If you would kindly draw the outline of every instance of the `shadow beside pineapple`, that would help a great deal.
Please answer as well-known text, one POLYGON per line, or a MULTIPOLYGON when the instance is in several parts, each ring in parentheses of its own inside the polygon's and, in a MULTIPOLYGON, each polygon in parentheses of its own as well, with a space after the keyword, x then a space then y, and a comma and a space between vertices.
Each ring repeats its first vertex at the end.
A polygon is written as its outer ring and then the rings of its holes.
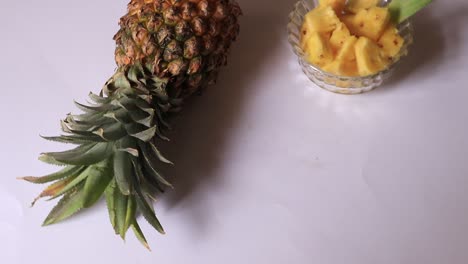
MULTIPOLYGON (((208 192, 224 189, 222 175, 218 170, 226 161, 223 156, 229 140, 235 131, 240 117, 243 113, 244 103, 253 92, 255 80, 260 72, 269 67, 268 60, 275 51, 282 47, 284 38, 284 28, 290 8, 296 0, 287 0, 275 3, 272 7, 266 8, 271 2, 266 0, 256 1, 238 0, 245 14, 240 18, 241 28, 241 33, 228 59, 228 66, 222 69, 217 84, 207 89, 202 96, 192 99, 184 108, 182 113, 172 123, 174 127, 168 134, 172 141, 161 149, 177 166, 167 167, 163 171, 174 183, 174 190, 170 190, 162 198, 162 207, 171 212, 177 211, 187 216, 186 220, 195 236, 201 236, 211 224, 210 220, 216 212, 210 211, 209 203, 203 202, 208 192)), ((164 225, 165 217, 160 218, 164 225)))

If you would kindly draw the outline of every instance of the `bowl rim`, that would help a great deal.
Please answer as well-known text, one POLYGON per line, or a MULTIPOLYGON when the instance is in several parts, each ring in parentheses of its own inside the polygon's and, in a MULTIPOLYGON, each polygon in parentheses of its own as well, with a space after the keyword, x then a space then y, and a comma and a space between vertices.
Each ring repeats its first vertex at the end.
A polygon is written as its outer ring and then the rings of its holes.
MULTIPOLYGON (((310 63, 305 56, 305 53, 302 49, 292 37, 296 34, 291 30, 296 24, 294 21, 297 16, 301 4, 306 3, 308 6, 312 1, 315 7, 317 5, 316 0, 299 0, 294 4, 294 8, 289 14, 288 18, 289 20, 287 28, 288 30, 288 41, 292 48, 294 53, 298 56, 302 63, 303 67, 307 67, 312 70, 320 73, 329 78, 334 78, 340 81, 361 81, 367 79, 373 79, 386 74, 394 69, 397 64, 407 55, 409 48, 413 42, 414 29, 410 18, 398 24, 397 27, 399 29, 403 28, 407 28, 410 36, 409 41, 405 39, 405 44, 400 50, 398 54, 394 60, 384 69, 376 73, 370 75, 362 76, 350 76, 336 75, 323 70, 317 65, 310 63)), ((360 89, 355 87, 349 87, 348 89, 360 89)), ((383 3, 390 2, 384 0, 383 3)))

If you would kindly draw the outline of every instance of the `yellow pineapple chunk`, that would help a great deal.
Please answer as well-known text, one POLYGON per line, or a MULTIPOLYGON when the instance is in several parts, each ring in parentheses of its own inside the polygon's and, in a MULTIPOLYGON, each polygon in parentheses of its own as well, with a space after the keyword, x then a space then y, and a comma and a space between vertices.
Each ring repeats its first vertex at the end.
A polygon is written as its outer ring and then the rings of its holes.
POLYGON ((353 35, 364 36, 373 40, 376 41, 379 39, 383 32, 386 28, 390 21, 390 14, 387 8, 372 7, 369 9, 362 9, 355 14, 356 15, 351 14, 345 15, 341 18, 342 21, 348 28, 353 35))
POLYGON ((342 46, 333 62, 323 67, 323 70, 337 75, 344 76, 354 76, 358 75, 355 52, 355 45, 358 39, 354 36, 350 36, 345 39, 342 46))
POLYGON ((378 43, 382 48, 385 53, 388 57, 392 57, 396 56, 399 52, 401 48, 404 43, 404 39, 399 35, 398 31, 395 26, 391 25, 389 25, 380 38, 378 42, 378 43))
POLYGON ((379 2, 379 0, 348 0, 348 2, 346 6, 346 10, 353 13, 357 13, 358 11, 362 9, 366 9, 377 6, 379 2))
POLYGON ((320 6, 330 6, 336 13, 337 14, 341 14, 343 11, 345 6, 346 0, 320 0, 319 2, 320 6))
POLYGON ((387 58, 384 53, 383 49, 378 46, 377 44, 368 38, 364 37, 360 37, 357 41, 355 45, 355 53, 358 71, 361 76, 365 76, 373 74, 378 72, 382 70, 387 66, 389 62, 387 58))
POLYGON ((340 21, 332 7, 328 6, 324 6, 315 9, 306 14, 304 24, 304 28, 308 29, 306 34, 310 32, 329 33, 333 31, 337 26, 340 22, 340 21))
POLYGON ((337 27, 333 32, 330 38, 330 44, 333 50, 336 52, 342 48, 344 42, 351 36, 350 32, 344 23, 340 23, 337 27))
POLYGON ((329 63, 333 60, 333 53, 331 49, 327 40, 322 35, 317 32, 311 32, 309 38, 304 41, 303 49, 307 56, 307 60, 311 63, 319 66, 323 66, 329 63))

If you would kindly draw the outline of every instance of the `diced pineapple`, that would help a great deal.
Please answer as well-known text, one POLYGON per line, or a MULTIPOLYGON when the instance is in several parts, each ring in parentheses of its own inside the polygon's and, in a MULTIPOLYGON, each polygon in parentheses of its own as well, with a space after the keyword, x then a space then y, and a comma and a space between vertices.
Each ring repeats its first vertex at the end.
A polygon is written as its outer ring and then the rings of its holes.
POLYGON ((344 23, 340 23, 337 27, 333 32, 330 38, 330 44, 333 50, 336 52, 341 49, 342 46, 346 39, 347 39, 351 36, 350 32, 344 23))
POLYGON ((346 6, 346 10, 353 13, 357 13, 358 11, 362 9, 366 9, 377 6, 379 2, 379 0, 348 0, 348 2, 346 6))
POLYGON ((304 41, 304 46, 302 47, 307 56, 307 60, 311 63, 319 66, 323 66, 330 63, 333 59, 333 53, 330 47, 328 42, 322 35, 317 32, 312 32, 309 37, 309 38, 304 41))
POLYGON ((378 42, 379 46, 380 45, 387 56, 392 57, 396 56, 399 52, 401 48, 404 43, 404 39, 400 36, 397 29, 393 25, 389 25, 380 38, 378 42))
POLYGON ((355 45, 355 53, 358 71, 361 76, 365 76, 373 74, 378 72, 384 69, 388 64, 388 60, 385 55, 383 50, 374 42, 368 38, 364 37, 360 37, 357 41, 355 45))
POLYGON ((387 8, 373 7, 367 9, 361 9, 357 14, 353 15, 354 14, 344 15, 341 19, 342 21, 348 28, 353 35, 364 36, 373 40, 377 41, 380 37, 390 21, 390 14, 387 8))
POLYGON ((345 6, 346 0, 320 0, 319 2, 320 6, 331 6, 333 10, 334 10, 336 14, 341 14, 343 11, 345 6))
POLYGON ((306 14, 304 24, 307 31, 311 31, 315 32, 326 33, 332 32, 337 26, 341 22, 332 8, 333 7, 327 6, 317 8, 306 14))
POLYGON ((355 53, 355 45, 358 39, 354 36, 349 36, 344 42, 335 59, 333 62, 323 67, 324 70, 341 76, 354 76, 358 75, 355 53))

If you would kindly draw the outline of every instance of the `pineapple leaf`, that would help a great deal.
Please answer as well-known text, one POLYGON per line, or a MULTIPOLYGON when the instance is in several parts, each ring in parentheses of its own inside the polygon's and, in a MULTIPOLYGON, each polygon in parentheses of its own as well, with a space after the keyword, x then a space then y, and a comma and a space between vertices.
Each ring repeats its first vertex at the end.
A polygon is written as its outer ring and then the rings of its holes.
POLYGON ((125 223, 123 229, 125 232, 125 234, 135 220, 136 206, 136 204, 135 199, 133 195, 129 195, 131 196, 128 196, 126 214, 125 219, 125 223))
POLYGON ((63 136, 54 137, 50 137, 40 136, 44 139, 50 141, 63 143, 79 145, 94 143, 102 142, 105 141, 101 138, 97 136, 91 137, 86 137, 75 135, 61 135, 63 136))
POLYGON ((58 203, 52 210, 44 221, 43 226, 54 224, 70 217, 75 214, 83 208, 83 189, 77 188, 71 192, 66 194, 58 203))
POLYGON ((170 139, 163 135, 158 126, 156 126, 156 135, 161 139, 165 141, 170 142, 170 139))
POLYGON ((149 250, 151 251, 151 250, 147 241, 141 229, 136 220, 135 219, 132 225, 132 229, 134 233, 137 238, 141 243, 141 244, 149 250))
POLYGON ((154 165, 151 160, 151 158, 146 151, 142 151, 143 163, 144 167, 146 170, 149 176, 153 177, 156 181, 166 186, 173 188, 173 186, 157 171, 154 165))
POLYGON ((71 181, 58 192, 53 195, 49 195, 52 196, 49 200, 52 200, 68 192, 73 189, 85 180, 89 175, 93 168, 93 166, 89 166, 80 173, 74 176, 71 181))
POLYGON ((432 0, 392 0, 388 6, 392 19, 398 24, 404 21, 413 15, 432 2, 432 0))
POLYGON ((122 108, 119 109, 112 112, 107 113, 103 116, 110 118, 111 118, 123 124, 127 124, 131 122, 131 119, 129 113, 126 109, 122 108))
POLYGON ((135 157, 139 157, 139 151, 137 149, 133 148, 120 148, 122 149, 118 149, 115 151, 120 151, 125 152, 135 157))
POLYGON ((162 154, 156 146, 151 142, 149 142, 150 147, 153 152, 160 161, 167 164, 174 165, 174 163, 169 160, 162 155, 162 154))
MULTIPOLYGON (((141 212, 144 217, 148 222, 150 224, 161 234, 165 234, 164 230, 155 214, 154 210, 151 205, 149 205, 143 193, 142 192, 140 185, 136 181, 136 177, 135 177, 133 178, 132 178, 136 193, 136 200, 139 211, 141 212)), ((143 177, 141 170, 141 168, 138 163, 133 160, 132 161, 134 169, 134 170, 137 176, 141 178, 143 177)))
POLYGON ((164 120, 162 111, 158 111, 160 110, 156 111, 158 119, 158 120, 165 128, 170 129, 171 129, 171 126, 164 120))
POLYGON ((82 170, 84 168, 81 166, 68 166, 63 169, 59 171, 45 176, 39 177, 30 177, 32 176, 17 178, 26 181, 37 184, 42 184, 65 178, 75 174, 76 173, 82 170))
POLYGON ((89 96, 90 99, 96 103, 101 104, 106 104, 110 102, 110 98, 106 97, 102 97, 91 92, 90 92, 88 96, 89 96))
POLYGON ((31 207, 33 207, 38 200, 44 197, 50 196, 54 196, 62 190, 63 190, 63 188, 77 176, 70 176, 72 177, 67 177, 69 178, 62 179, 52 184, 42 191, 39 196, 35 198, 31 204, 31 207))
POLYGON ((146 113, 148 112, 138 111, 134 111, 129 113, 132 120, 137 123, 140 124, 145 125, 143 126, 149 127, 153 126, 154 115, 146 113))
MULTIPOLYGON (((62 127, 65 126, 71 131, 77 131, 75 130, 87 132, 95 130, 97 128, 96 124, 82 124, 75 122, 75 121, 71 116, 67 116, 67 117, 62 123, 61 121, 62 127)), ((67 130, 67 133, 71 133, 73 132, 68 132, 67 130)))
POLYGON ((141 129, 139 126, 131 125, 127 130, 129 133, 129 135, 142 141, 147 142, 149 141, 155 136, 157 128, 154 126, 150 128, 142 130, 141 129))
POLYGON ((78 102, 74 101, 75 105, 81 110, 86 113, 92 114, 106 112, 111 110, 115 107, 113 105, 109 104, 102 104, 95 106, 90 106, 82 104, 78 102))
POLYGON ((108 125, 105 125, 101 127, 97 130, 92 133, 95 134, 108 141, 115 141, 127 135, 127 133, 124 127, 120 123, 116 122, 108 125))
POLYGON ((125 235, 127 230, 125 230, 126 218, 127 214, 128 200, 129 196, 126 196, 117 190, 114 193, 115 216, 116 224, 116 228, 117 230, 119 235, 125 240, 125 235))
POLYGON ((114 153, 114 164, 113 162, 114 169, 114 173, 116 182, 119 189, 122 194, 126 195, 130 195, 130 179, 132 172, 131 163, 130 158, 126 152, 119 152, 121 151, 114 153))
POLYGON ((126 89, 131 89, 131 84, 124 74, 124 73, 119 72, 114 75, 114 83, 115 87, 126 89))
POLYGON ((127 76, 129 80, 133 82, 138 84, 139 83, 140 83, 138 76, 139 72, 137 68, 135 67, 131 67, 128 72, 127 76))
POLYGON ((71 116, 74 120, 78 122, 79 121, 84 124, 91 124, 100 123, 106 120, 108 118, 104 117, 105 112, 98 112, 96 113, 88 113, 76 115, 71 115, 71 116))
POLYGON ((43 155, 40 155, 38 159, 43 162, 48 164, 60 166, 67 166, 67 164, 57 161, 57 160, 50 156, 42 154, 43 155))
POLYGON ((83 207, 88 208, 95 204, 100 198, 112 179, 112 173, 110 165, 110 161, 106 160, 98 164, 91 166, 90 170, 87 177, 86 182, 84 186, 84 194, 83 207))
POLYGON ((116 191, 116 184, 115 179, 116 178, 112 179, 105 191, 105 197, 109 215, 110 221, 113 227, 116 234, 120 234, 116 224, 116 214, 115 201, 114 196, 116 191))
POLYGON ((59 162, 71 165, 92 165, 101 161, 105 159, 110 156, 113 152, 113 143, 97 143, 95 144, 87 144, 83 145, 71 150, 62 152, 56 152, 44 153, 45 157, 50 157, 59 162))

